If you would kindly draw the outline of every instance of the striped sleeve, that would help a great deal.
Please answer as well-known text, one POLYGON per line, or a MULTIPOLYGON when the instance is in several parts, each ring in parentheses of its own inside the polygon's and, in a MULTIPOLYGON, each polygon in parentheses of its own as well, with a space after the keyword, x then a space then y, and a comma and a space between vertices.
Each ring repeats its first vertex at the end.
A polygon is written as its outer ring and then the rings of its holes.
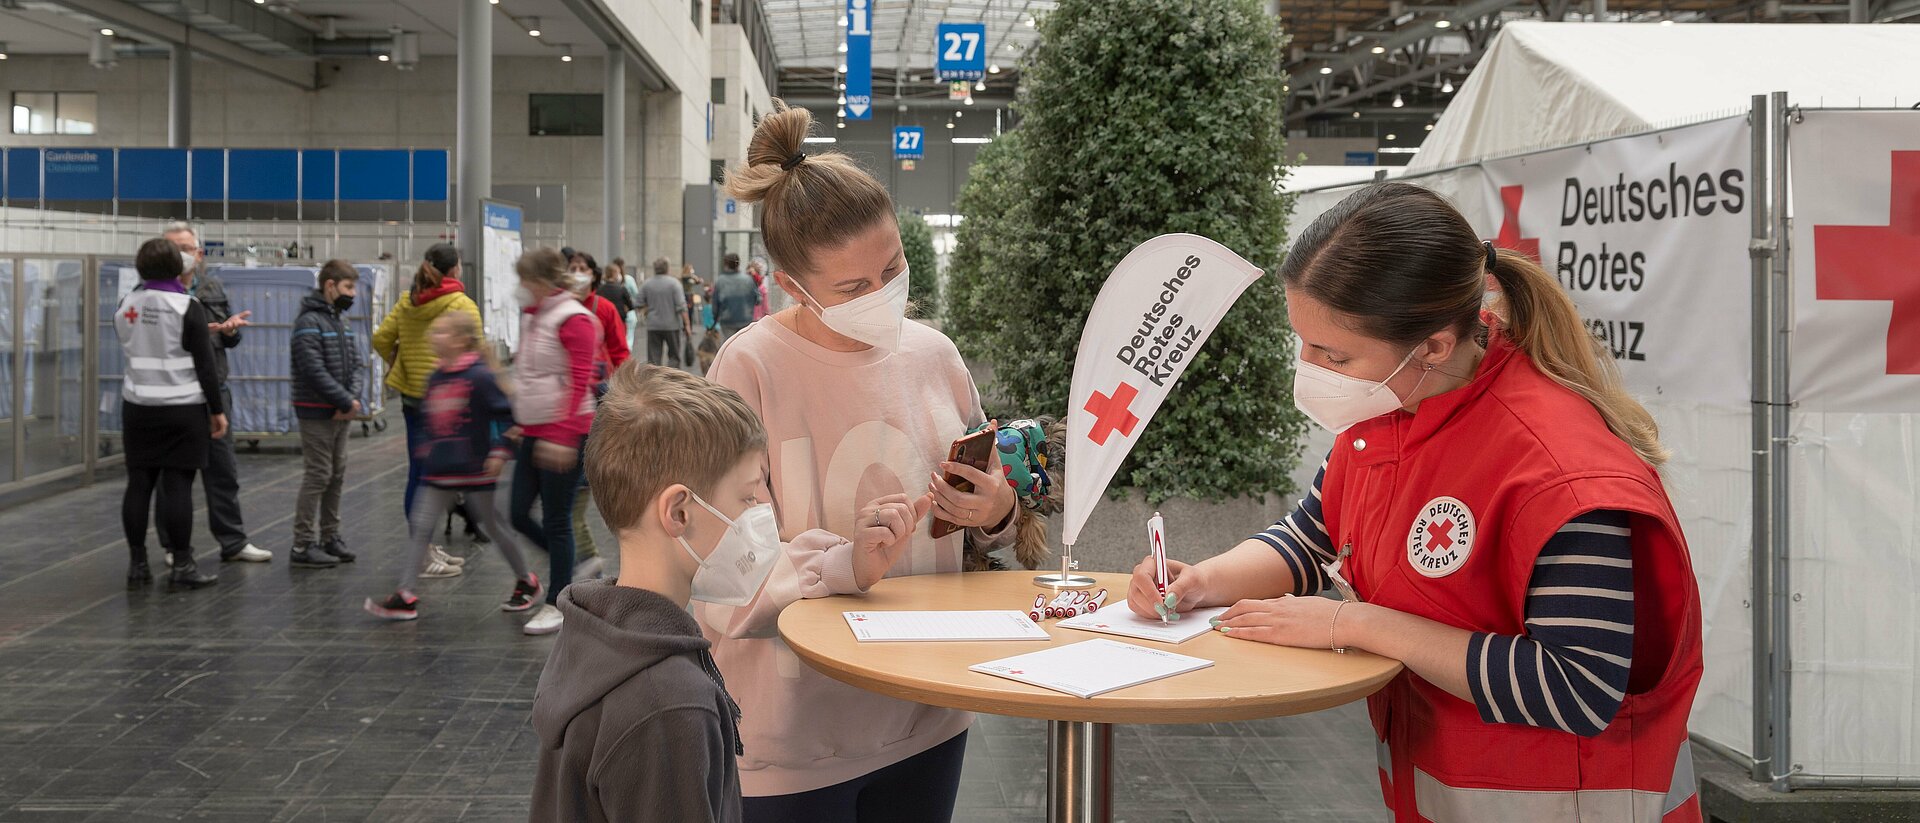
POLYGON ((1301 596, 1318 593, 1331 584, 1320 564, 1333 562, 1335 556, 1322 509, 1322 487, 1328 465, 1324 459, 1308 491, 1289 515, 1252 537, 1274 548, 1287 563, 1292 571, 1295 584, 1292 594, 1301 596))
POLYGON ((1550 538, 1535 563, 1526 602, 1525 635, 1473 634, 1466 661, 1471 692, 1483 720, 1561 730, 1588 737, 1602 733, 1619 710, 1629 679, 1634 623, 1632 557, 1628 512, 1601 510, 1576 517, 1550 538))

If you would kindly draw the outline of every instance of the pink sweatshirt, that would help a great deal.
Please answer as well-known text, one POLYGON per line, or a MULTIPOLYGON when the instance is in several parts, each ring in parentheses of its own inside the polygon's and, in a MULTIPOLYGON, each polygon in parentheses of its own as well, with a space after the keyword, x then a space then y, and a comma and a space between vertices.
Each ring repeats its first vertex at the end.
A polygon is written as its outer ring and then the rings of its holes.
MULTIPOLYGON (((923 493, 937 464, 947 456, 951 442, 984 419, 978 393, 953 343, 939 332, 916 322, 905 323, 901 352, 833 352, 807 341, 775 319, 753 324, 729 340, 718 354, 708 377, 739 392, 762 419, 768 434, 772 490, 788 562, 779 564, 755 602, 739 607, 693 604, 730 691, 742 708, 741 786, 745 796, 771 796, 816 790, 868 774, 942 744, 970 726, 971 714, 891 699, 831 680, 802 663, 777 635, 779 610, 799 599, 859 593, 853 581, 851 543, 859 508, 884 495, 923 493)), ((961 533, 934 540, 927 517, 888 576, 961 571, 961 533)), ((1015 529, 1010 525, 997 534, 974 534, 996 548, 1011 543, 1015 529)))

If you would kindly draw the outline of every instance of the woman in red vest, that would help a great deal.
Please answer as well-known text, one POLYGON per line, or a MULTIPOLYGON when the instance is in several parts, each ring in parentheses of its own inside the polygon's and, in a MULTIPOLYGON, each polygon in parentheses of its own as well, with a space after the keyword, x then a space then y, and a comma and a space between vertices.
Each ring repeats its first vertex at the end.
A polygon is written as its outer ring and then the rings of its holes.
POLYGON ((1700 821, 1686 723, 1702 670, 1699 597, 1686 545, 1657 468, 1667 457, 1651 415, 1621 387, 1617 371, 1552 277, 1527 256, 1482 242, 1459 212, 1426 188, 1382 183, 1348 197, 1301 232, 1281 268, 1291 325, 1301 340, 1294 397, 1307 416, 1339 435, 1313 486, 1291 515, 1225 553, 1194 565, 1170 562, 1172 583, 1161 593, 1146 561, 1133 575, 1128 602, 1143 617, 1232 605, 1214 624, 1232 638, 1307 648, 1360 649, 1403 662, 1405 671, 1369 701, 1385 799, 1399 823, 1482 823, 1486 821, 1700 821), (1489 286, 1498 296, 1490 311, 1481 310, 1489 286), (1339 600, 1312 596, 1328 587, 1341 592, 1339 600))

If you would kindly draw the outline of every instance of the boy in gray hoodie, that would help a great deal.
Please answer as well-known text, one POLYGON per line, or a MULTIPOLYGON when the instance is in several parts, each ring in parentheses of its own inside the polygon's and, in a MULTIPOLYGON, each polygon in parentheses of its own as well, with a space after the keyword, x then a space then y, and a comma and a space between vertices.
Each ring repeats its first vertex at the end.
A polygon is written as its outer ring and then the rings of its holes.
MULTIPOLYGON (((620 542, 619 576, 612 580, 586 580, 565 588, 557 602, 566 619, 537 688, 533 722, 542 743, 530 821, 668 821, 691 823, 741 821, 740 787, 735 757, 740 754, 739 715, 697 623, 686 610, 690 599, 735 607, 751 603, 777 562, 789 562, 779 536, 766 482, 766 437, 760 421, 736 392, 674 369, 630 362, 615 372, 598 408, 584 458, 586 474, 603 518, 620 542)), ((921 514, 904 496, 873 501, 866 516, 874 523, 853 543, 855 566, 879 569, 900 552, 921 514)), ((822 532, 814 538, 844 542, 822 532)))

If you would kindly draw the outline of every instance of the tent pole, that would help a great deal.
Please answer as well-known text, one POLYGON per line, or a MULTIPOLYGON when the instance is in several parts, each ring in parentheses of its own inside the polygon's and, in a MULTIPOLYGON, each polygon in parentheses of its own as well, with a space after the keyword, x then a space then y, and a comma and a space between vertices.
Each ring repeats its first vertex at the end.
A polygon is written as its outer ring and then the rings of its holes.
POLYGON ((1769 515, 1770 437, 1770 408, 1768 404, 1769 312, 1767 290, 1775 245, 1772 234, 1772 204, 1768 177, 1771 124, 1766 94, 1753 95, 1750 116, 1751 147, 1750 184, 1755 194, 1751 211, 1752 233, 1750 247, 1751 269, 1751 505, 1750 578, 1752 722, 1752 747, 1751 780, 1770 783, 1773 745, 1769 711, 1771 706, 1770 577, 1771 519, 1769 515))
POLYGON ((1791 686, 1790 609, 1789 528, 1790 444, 1791 404, 1789 388, 1789 341, 1792 293, 1789 278, 1790 241, 1787 196, 1789 106, 1787 92, 1777 91, 1771 94, 1771 208, 1776 240, 1769 280, 1769 356, 1770 456, 1769 497, 1771 576, 1772 621, 1771 712, 1775 735, 1772 790, 1785 792, 1794 789, 1790 779, 1797 767, 1791 759, 1790 708, 1791 686))

